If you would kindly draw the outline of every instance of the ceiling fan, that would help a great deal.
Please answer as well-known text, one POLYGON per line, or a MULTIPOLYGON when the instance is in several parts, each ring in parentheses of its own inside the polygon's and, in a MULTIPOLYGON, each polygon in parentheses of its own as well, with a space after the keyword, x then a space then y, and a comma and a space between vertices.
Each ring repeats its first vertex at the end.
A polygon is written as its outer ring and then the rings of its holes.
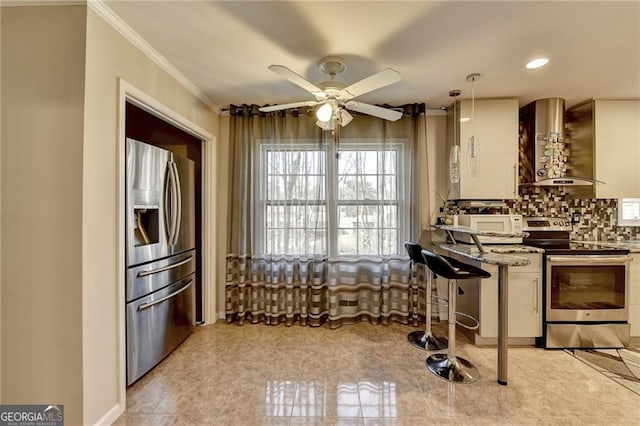
POLYGON ((268 112, 307 106, 311 107, 321 105, 316 111, 317 125, 325 130, 332 130, 337 127, 347 125, 353 118, 347 110, 351 110, 381 118, 391 121, 395 121, 402 117, 402 112, 353 100, 356 97, 400 81, 401 77, 399 72, 391 68, 387 68, 348 86, 344 83, 335 80, 335 76, 343 72, 347 68, 344 59, 336 56, 329 56, 321 60, 318 65, 319 69, 330 76, 330 80, 317 84, 312 83, 283 65, 272 65, 267 68, 306 90, 316 97, 316 101, 305 101, 262 107, 258 109, 263 112, 268 112))

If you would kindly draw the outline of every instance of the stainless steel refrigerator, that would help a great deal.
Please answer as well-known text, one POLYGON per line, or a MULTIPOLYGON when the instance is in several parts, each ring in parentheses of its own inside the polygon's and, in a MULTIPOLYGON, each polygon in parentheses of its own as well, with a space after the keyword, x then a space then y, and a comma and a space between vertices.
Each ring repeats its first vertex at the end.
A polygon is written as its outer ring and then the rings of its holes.
POLYGON ((127 139, 126 196, 126 275, 127 386, 131 384, 151 369, 186 339, 195 326, 195 275, 196 267, 195 234, 194 162, 160 148, 132 139, 127 139))

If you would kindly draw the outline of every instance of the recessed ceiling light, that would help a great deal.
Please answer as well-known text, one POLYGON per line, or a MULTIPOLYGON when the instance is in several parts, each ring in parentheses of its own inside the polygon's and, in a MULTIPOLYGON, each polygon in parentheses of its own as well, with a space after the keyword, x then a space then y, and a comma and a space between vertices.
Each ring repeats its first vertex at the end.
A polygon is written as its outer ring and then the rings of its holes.
POLYGON ((549 58, 537 58, 533 60, 526 64, 526 68, 529 69, 534 69, 539 68, 547 64, 549 60, 547 59, 549 58))

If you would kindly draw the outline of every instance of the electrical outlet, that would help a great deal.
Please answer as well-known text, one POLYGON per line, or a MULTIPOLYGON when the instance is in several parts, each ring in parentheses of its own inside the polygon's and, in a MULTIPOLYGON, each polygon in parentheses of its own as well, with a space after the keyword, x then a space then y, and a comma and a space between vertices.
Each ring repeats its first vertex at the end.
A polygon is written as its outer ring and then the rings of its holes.
POLYGON ((581 214, 577 212, 573 212, 571 216, 571 220, 572 224, 576 224, 580 222, 580 220, 581 214))

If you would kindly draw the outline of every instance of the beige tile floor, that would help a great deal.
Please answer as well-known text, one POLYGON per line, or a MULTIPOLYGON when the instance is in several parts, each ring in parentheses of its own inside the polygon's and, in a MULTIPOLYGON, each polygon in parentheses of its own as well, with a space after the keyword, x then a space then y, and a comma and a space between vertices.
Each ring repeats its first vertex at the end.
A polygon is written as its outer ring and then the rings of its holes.
POLYGON ((550 351, 529 347, 509 348, 509 385, 501 386, 496 383, 496 348, 477 348, 459 333, 457 341, 459 354, 472 361, 480 369, 481 377, 475 384, 451 384, 429 373, 423 366, 427 353, 410 346, 405 335, 415 328, 398 324, 383 326, 364 323, 338 329, 255 325, 235 326, 221 322, 200 328, 155 369, 127 390, 127 409, 116 425, 261 425, 370 425, 479 424, 640 425, 640 397, 562 351, 550 351))

